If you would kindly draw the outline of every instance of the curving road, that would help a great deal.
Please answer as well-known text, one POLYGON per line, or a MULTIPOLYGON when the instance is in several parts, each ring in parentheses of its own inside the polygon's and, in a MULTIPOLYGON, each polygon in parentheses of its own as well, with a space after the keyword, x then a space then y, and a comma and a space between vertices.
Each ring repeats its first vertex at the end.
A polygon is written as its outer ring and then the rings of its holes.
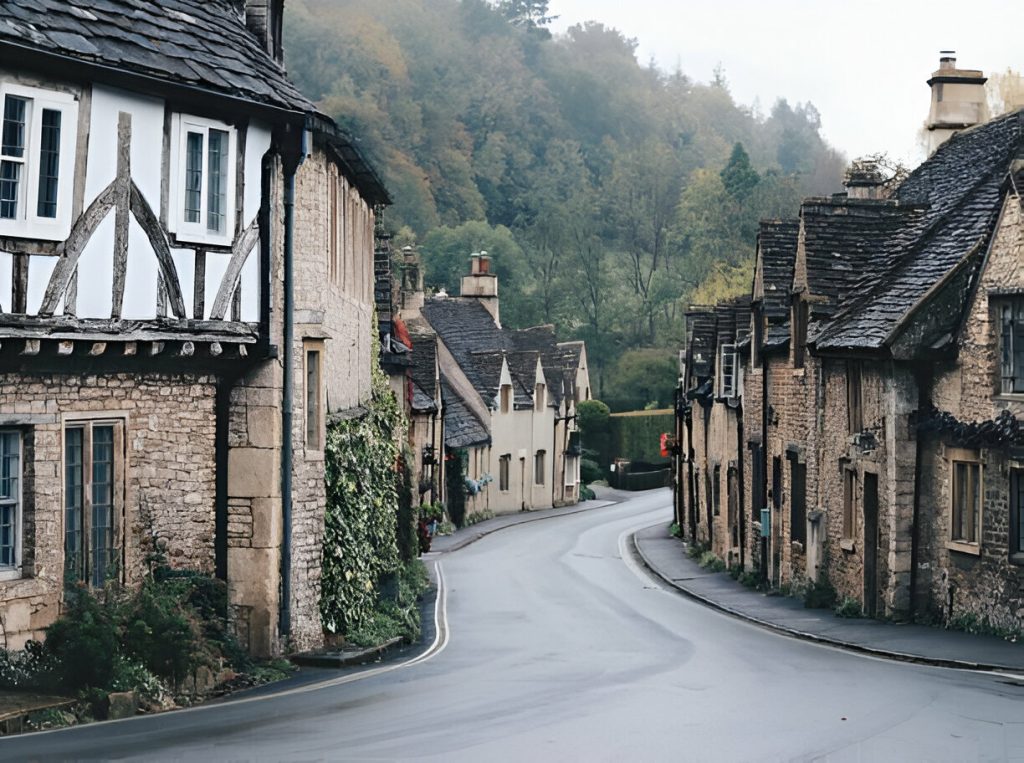
MULTIPOLYGON (((0 759, 277 760, 597 761, 650 760, 1024 760, 1024 686, 996 676, 886 662, 782 637, 717 613, 661 588, 622 552, 629 531, 670 519, 670 493, 656 490, 619 505, 512 527, 443 557, 448 629, 442 627, 436 648, 409 666, 396 662, 319 686, 307 686, 188 711, 0 740, 0 759)), ((337 677, 328 671, 306 679, 337 677)))

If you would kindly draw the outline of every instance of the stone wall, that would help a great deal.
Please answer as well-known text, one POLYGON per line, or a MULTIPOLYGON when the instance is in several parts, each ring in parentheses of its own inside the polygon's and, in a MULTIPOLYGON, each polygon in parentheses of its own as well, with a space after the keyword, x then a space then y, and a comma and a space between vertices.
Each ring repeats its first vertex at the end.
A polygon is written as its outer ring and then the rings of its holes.
POLYGON ((146 570, 145 556, 158 538, 172 567, 212 573, 214 568, 215 460, 215 380, 208 375, 116 374, 100 375, 48 375, 0 374, 0 416, 4 428, 18 428, 23 434, 23 562, 21 578, 0 581, 4 604, 0 619, 5 648, 18 650, 28 638, 42 639, 42 630, 58 616, 64 580, 64 430, 67 425, 90 421, 118 422, 124 431, 123 450, 114 456, 123 464, 122 513, 115 517, 116 544, 120 547, 124 582, 137 585, 146 570))
MULTIPOLYGON (((971 617, 1008 629, 1024 627, 1024 565, 1010 556, 1009 529, 1010 468, 1023 467, 1018 454, 1001 445, 963 451, 947 437, 931 435, 925 439, 922 448, 921 481, 921 526, 917 573, 917 608, 942 620, 971 617), (951 543, 951 463, 954 458, 977 459, 981 464, 983 491, 980 542, 975 546, 951 543)), ((1002 220, 976 287, 959 341, 958 363, 939 369, 931 396, 935 406, 964 422, 990 421, 1005 409, 1020 419, 1024 416, 1024 395, 1000 393, 998 294, 1020 294, 1024 289, 1024 217, 1019 196, 1010 195, 1005 203, 1002 220)))

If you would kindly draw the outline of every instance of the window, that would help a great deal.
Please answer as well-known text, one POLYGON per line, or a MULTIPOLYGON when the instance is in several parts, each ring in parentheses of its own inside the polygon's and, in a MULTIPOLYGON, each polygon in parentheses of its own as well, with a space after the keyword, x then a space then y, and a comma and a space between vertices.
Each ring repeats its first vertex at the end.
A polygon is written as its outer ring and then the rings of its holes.
POLYGON ((67 579, 85 582, 94 587, 101 587, 107 579, 118 574, 117 562, 119 551, 117 547, 118 526, 123 508, 123 430, 120 422, 85 422, 66 427, 64 460, 65 476, 65 567, 67 579))
POLYGON ((863 431, 861 380, 861 365, 855 361, 848 361, 846 365, 846 381, 848 421, 849 433, 856 434, 863 431))
POLYGON ((1024 563, 1024 468, 1010 468, 1010 489, 1011 487, 1009 552, 1013 561, 1024 563))
POLYGON ((310 450, 322 450, 322 438, 321 433, 323 424, 321 366, 322 353, 319 346, 311 346, 306 343, 305 356, 305 440, 306 448, 310 450))
POLYGON ((1000 308, 1001 336, 1001 393, 1024 393, 1024 298, 1019 298, 1003 304, 1000 308))
POLYGON ((847 468, 844 472, 844 489, 843 506, 842 539, 847 540, 852 540, 854 536, 855 524, 855 504, 856 498, 857 476, 855 471, 847 468))
POLYGON ((982 498, 981 465, 977 462, 953 460, 951 464, 952 468, 952 505, 950 539, 953 543, 975 545, 979 544, 982 498))
POLYGON ((509 482, 511 455, 510 454, 506 454, 499 457, 499 490, 506 493, 509 489, 509 482))
POLYGON ((545 385, 539 382, 535 387, 535 392, 534 399, 536 412, 542 412, 546 405, 546 398, 545 385))
POLYGON ((234 230, 236 131, 227 124, 188 116, 179 116, 176 125, 177 135, 171 139, 177 150, 172 158, 177 184, 171 194, 176 210, 172 218, 173 229, 179 239, 191 242, 230 246, 234 230))
POLYGON ((807 337, 808 321, 808 303, 799 295, 794 295, 793 300, 792 333, 793 355, 793 362, 794 368, 803 368, 807 337))
POLYGON ((22 497, 21 493, 22 479, 22 438, 20 432, 13 430, 0 430, 0 579, 20 576, 22 532, 22 497))
POLYGON ((510 413, 512 402, 512 389, 511 385, 501 385, 500 390, 500 409, 501 413, 510 413))
POLYGON ((719 396, 725 398, 733 398, 737 397, 737 353, 735 344, 722 344, 720 354, 720 379, 719 396))
POLYGON ((538 450, 535 455, 534 470, 535 484, 539 486, 545 484, 545 458, 546 454, 544 450, 538 450))
POLYGON ((0 235, 62 241, 70 233, 77 125, 77 101, 69 94, 4 84, 0 89, 2 104, 2 139, 0 143, 0 235))
POLYGON ((567 454, 564 461, 564 483, 566 487, 573 486, 576 484, 576 477, 578 465, 578 461, 576 456, 567 454))
POLYGON ((799 462, 795 454, 790 454, 790 539, 795 542, 806 543, 806 464, 799 462))

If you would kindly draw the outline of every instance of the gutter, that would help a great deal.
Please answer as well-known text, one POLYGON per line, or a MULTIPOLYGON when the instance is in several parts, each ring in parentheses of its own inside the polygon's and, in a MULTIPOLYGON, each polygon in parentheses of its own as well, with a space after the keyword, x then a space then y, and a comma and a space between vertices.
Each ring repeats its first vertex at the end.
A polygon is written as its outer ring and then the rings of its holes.
POLYGON ((304 129, 301 136, 299 153, 294 162, 285 161, 284 191, 283 204, 284 211, 283 250, 283 370, 281 468, 282 526, 282 544, 280 566, 279 636, 287 638, 291 631, 291 554, 292 532, 293 402, 294 390, 294 228, 295 178, 298 170, 305 158, 309 145, 309 131, 304 129))

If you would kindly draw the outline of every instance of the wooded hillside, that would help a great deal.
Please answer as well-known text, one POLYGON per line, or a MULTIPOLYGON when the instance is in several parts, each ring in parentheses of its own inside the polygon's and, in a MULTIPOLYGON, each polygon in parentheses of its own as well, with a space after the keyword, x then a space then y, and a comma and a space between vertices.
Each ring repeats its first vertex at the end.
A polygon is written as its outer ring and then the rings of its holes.
MULTIPOLYGON (((648 347, 679 347, 685 306, 749 290, 754 237, 760 217, 795 215, 801 197, 839 191, 844 159, 819 137, 819 115, 811 104, 776 103, 767 115, 733 101, 723 72, 707 85, 636 61, 636 42, 598 23, 587 23, 553 38, 543 27, 544 2, 503 2, 501 9, 479 0, 293 0, 285 17, 288 71, 303 90, 352 134, 383 176, 396 201, 385 217, 402 244, 417 242, 426 261, 427 285, 455 292, 472 250, 490 251, 500 278, 503 322, 513 326, 555 323, 562 338, 585 338, 598 394, 629 408, 639 392, 616 380, 650 376, 640 371, 652 353, 630 352, 648 347)), ((659 364, 670 385, 675 382, 671 364, 659 364)))

